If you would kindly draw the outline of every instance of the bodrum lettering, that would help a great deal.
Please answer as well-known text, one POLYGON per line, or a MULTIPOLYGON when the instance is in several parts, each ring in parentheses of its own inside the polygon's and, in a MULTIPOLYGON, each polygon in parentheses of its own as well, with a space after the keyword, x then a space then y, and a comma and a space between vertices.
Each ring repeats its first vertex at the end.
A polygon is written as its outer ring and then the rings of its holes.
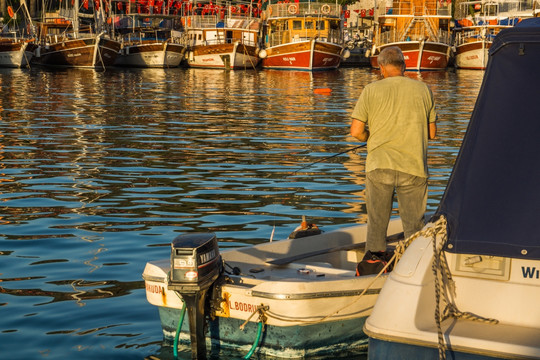
POLYGON ((526 267, 522 266, 522 273, 524 278, 534 278, 539 279, 540 277, 540 269, 536 269, 536 267, 526 267))
POLYGON ((149 284, 147 282, 146 287, 146 291, 152 293, 160 294, 160 293, 164 292, 164 290, 161 286, 157 285, 149 284))
POLYGON ((257 310, 257 305, 234 301, 229 301, 229 306, 230 310, 235 310, 252 313, 257 310))

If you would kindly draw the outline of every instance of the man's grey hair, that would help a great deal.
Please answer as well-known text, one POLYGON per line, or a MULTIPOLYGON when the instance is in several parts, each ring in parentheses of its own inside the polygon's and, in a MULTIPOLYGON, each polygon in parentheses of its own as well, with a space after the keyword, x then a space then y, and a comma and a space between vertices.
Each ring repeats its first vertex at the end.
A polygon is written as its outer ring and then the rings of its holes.
POLYGON ((405 69, 405 62, 403 54, 400 48, 396 46, 392 46, 383 49, 378 56, 377 59, 379 66, 383 66, 392 65, 398 68, 405 69))

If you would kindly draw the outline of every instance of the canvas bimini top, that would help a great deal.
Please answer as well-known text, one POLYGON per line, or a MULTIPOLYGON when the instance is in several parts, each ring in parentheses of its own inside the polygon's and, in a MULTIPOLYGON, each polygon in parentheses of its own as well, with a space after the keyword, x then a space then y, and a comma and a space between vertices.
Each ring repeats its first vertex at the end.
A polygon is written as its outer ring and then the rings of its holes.
POLYGON ((497 35, 491 48, 488 64, 471 119, 446 189, 436 214, 446 215, 448 239, 446 250, 452 252, 540 260, 540 18, 531 18, 523 21, 515 27, 503 30, 497 35))

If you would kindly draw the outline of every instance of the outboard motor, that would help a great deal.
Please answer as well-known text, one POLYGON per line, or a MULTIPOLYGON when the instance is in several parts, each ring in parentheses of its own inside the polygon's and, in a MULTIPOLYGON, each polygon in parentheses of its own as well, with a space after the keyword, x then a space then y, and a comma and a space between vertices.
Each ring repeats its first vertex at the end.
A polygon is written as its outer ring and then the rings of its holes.
POLYGON ((213 233, 183 234, 174 239, 171 245, 171 269, 168 289, 176 291, 181 295, 185 302, 186 309, 188 313, 192 354, 192 359, 206 359, 205 312, 205 302, 207 291, 218 278, 222 271, 223 267, 216 237, 213 233))

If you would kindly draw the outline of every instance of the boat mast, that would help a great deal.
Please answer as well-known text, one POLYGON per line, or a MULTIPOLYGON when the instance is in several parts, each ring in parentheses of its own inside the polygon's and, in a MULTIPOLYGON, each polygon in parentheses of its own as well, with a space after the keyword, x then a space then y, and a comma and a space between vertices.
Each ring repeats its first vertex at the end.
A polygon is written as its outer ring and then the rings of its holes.
POLYGON ((30 30, 28 35, 33 36, 34 36, 35 30, 29 10, 26 3, 26 0, 21 0, 21 5, 24 9, 24 10, 29 22, 30 30))
POLYGON ((74 33, 74 37, 77 38, 79 37, 79 0, 74 0, 73 10, 72 23, 74 33))

